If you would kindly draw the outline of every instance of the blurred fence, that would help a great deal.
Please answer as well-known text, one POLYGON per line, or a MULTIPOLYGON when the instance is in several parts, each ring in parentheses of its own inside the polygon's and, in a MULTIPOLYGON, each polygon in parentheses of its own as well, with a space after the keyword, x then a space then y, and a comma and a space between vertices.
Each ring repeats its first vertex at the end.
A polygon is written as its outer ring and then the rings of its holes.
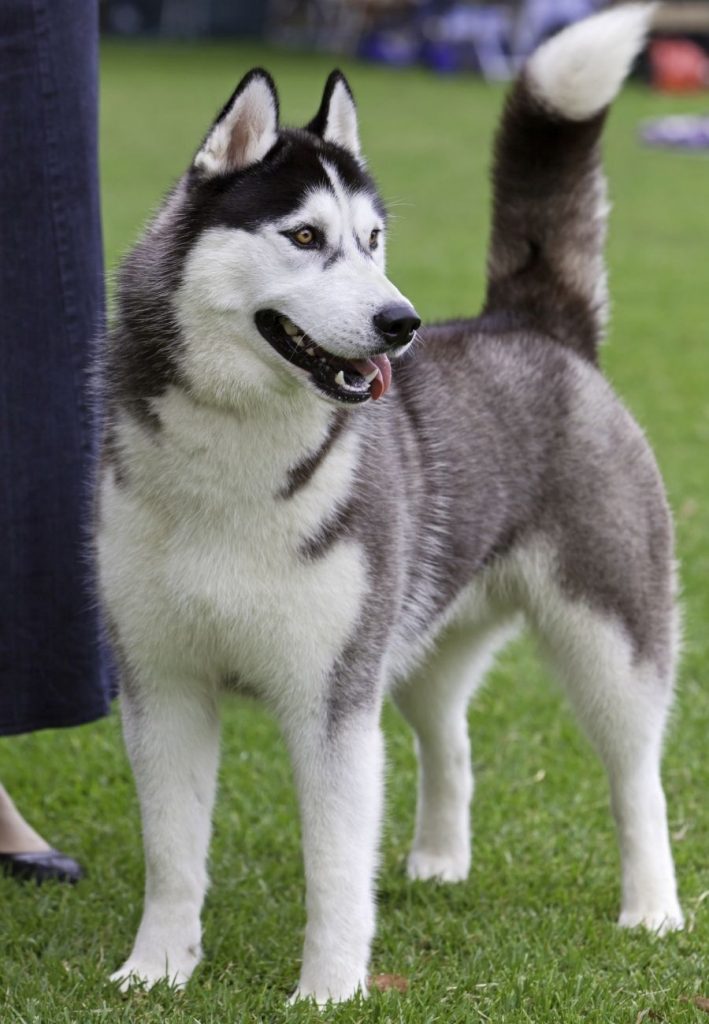
POLYGON ((102 30, 106 32, 123 35, 160 35, 168 37, 189 38, 231 36, 261 37, 266 33, 270 5, 267 0, 101 0, 100 5, 102 30))

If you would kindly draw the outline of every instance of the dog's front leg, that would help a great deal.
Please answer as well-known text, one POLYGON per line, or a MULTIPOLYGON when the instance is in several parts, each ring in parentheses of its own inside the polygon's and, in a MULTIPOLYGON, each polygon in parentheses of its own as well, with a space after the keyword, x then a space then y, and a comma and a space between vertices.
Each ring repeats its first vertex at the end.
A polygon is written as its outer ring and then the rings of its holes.
POLYGON ((200 914, 207 883, 206 865, 217 772, 219 726, 214 693, 192 680, 161 680, 148 676, 144 681, 134 677, 122 693, 121 702, 125 741, 134 773, 141 809, 146 870, 144 912, 130 957, 112 977, 124 990, 135 982, 151 985, 163 978, 176 987, 184 986, 201 957, 201 933, 200 914))
POLYGON ((360 710, 336 721, 325 713, 305 722, 303 718, 283 724, 293 760, 296 783, 300 797, 306 885, 307 921, 300 981, 293 998, 313 997, 320 1004, 348 999, 360 990, 366 994, 367 969, 375 925, 374 887, 382 803, 383 777, 383 746, 377 709, 360 710))

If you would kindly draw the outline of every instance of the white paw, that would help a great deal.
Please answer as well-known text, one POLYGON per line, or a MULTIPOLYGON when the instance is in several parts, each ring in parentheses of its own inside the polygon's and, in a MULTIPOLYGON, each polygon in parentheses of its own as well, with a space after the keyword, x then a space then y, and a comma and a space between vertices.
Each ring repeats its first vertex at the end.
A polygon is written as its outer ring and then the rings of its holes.
POLYGON ((296 989, 287 1001, 288 1005, 292 1005, 302 1000, 309 1000, 315 1003, 320 1009, 331 1003, 340 1003, 356 997, 366 998, 368 994, 367 984, 360 981, 350 983, 334 982, 310 985, 301 981, 296 989))
POLYGON ((299 986, 287 1000, 287 1005, 291 1006, 302 1000, 309 1000, 314 1003, 319 1008, 325 1008, 330 1000, 329 996, 324 998, 318 998, 316 994, 304 991, 299 986))
POLYGON ((195 967, 199 961, 199 956, 188 953, 181 957, 163 957, 161 961, 130 958, 115 972, 110 977, 111 982, 118 983, 120 991, 124 993, 133 987, 141 987, 151 988, 160 981, 165 981, 172 987, 176 989, 184 988, 191 976, 195 967))
POLYGON ((680 906, 676 905, 668 910, 664 910, 641 912, 622 911, 619 918, 618 925, 622 928, 629 928, 642 927, 659 936, 663 936, 674 931, 681 931, 684 927, 684 919, 680 906))
POLYGON ((446 853, 436 853, 414 849, 409 855, 407 863, 407 872, 410 879, 417 880, 424 880, 435 879, 439 881, 451 883, 464 881, 468 876, 470 865, 470 859, 467 853, 452 854, 446 853))
POLYGON ((353 999, 357 995, 363 998, 367 998, 368 990, 359 985, 334 989, 317 987, 313 988, 307 988, 299 984, 292 995, 288 997, 288 1006, 291 1007, 302 999, 307 999, 312 1002, 321 1010, 334 1002, 344 1002, 348 999, 353 999))

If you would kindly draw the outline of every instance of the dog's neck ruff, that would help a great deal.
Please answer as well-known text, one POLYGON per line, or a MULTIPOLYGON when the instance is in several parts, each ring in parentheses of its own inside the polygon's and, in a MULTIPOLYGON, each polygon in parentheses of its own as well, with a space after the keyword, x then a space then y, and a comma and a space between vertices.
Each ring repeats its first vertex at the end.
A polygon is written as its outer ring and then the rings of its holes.
POLYGON ((155 488, 155 473, 164 478, 163 486, 169 489, 175 502, 181 503, 183 472, 198 465, 202 489, 211 491, 214 502, 226 506, 258 506, 296 490, 292 482, 300 478, 302 468, 325 457, 332 441, 351 429, 352 417, 347 409, 329 407, 310 393, 299 391, 274 403, 248 402, 232 410, 198 402, 181 389, 172 388, 152 404, 161 425, 161 438, 159 446, 136 423, 131 430, 133 450, 138 442, 137 430, 143 433, 141 463, 148 487, 155 488))

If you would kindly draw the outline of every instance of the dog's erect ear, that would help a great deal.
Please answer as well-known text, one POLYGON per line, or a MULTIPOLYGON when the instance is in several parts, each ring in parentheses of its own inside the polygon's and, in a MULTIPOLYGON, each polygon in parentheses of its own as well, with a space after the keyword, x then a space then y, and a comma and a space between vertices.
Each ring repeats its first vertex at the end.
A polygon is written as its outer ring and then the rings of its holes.
POLYGON ((356 157, 361 157, 356 107, 351 89, 344 75, 338 70, 334 70, 328 77, 320 107, 317 114, 306 127, 310 131, 318 135, 325 141, 336 144, 348 150, 356 157))
POLYGON ((195 158, 193 166, 208 176, 225 174, 242 169, 261 160, 276 142, 278 127, 278 98, 274 82, 266 71, 256 67, 243 78, 217 118, 195 158))

